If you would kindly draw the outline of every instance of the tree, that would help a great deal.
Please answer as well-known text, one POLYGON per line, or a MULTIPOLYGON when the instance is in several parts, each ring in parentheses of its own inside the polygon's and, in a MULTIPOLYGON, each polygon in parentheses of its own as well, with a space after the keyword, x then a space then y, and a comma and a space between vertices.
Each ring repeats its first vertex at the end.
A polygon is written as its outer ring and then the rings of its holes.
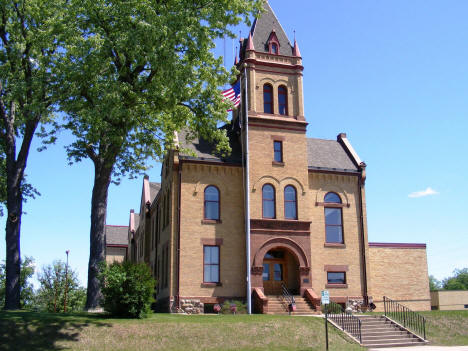
POLYGON ((108 266, 103 264, 99 277, 102 286, 103 298, 103 306, 105 310, 113 315, 137 318, 145 317, 151 310, 151 305, 154 300, 153 295, 156 282, 148 265, 141 263, 137 264, 127 261, 121 263, 115 262, 108 266))
POLYGON ((453 273, 453 276, 448 278, 444 279, 442 284, 444 290, 468 290, 468 268, 465 268, 461 269, 455 269, 453 273))
MULTIPOLYGON (((58 34, 63 23, 64 0, 17 0, 15 1, 1 1, 0 6, 0 172, 2 176, 0 183, 0 201, 6 204, 7 213, 6 224, 6 278, 5 309, 16 309, 20 307, 20 233, 23 201, 29 190, 34 197, 34 189, 25 183, 25 171, 32 140, 40 124, 50 121, 54 104, 53 89, 55 85, 53 80, 52 69, 61 51, 57 50, 59 43, 58 34)), ((44 129, 39 129, 40 134, 49 142, 54 141, 44 129)))
POLYGON ((435 291, 440 290, 441 286, 441 285, 440 281, 436 279, 433 275, 430 275, 429 278, 429 287, 430 291, 435 291))
POLYGON ((84 307, 86 293, 86 289, 80 286, 79 283, 76 272, 69 267, 68 268, 68 281, 66 278, 66 264, 62 261, 59 260, 50 265, 44 266, 38 276, 38 278, 40 285, 36 295, 36 303, 39 308, 50 312, 64 312, 65 292, 66 284, 67 286, 67 311, 81 311, 84 307))
POLYGON ((165 146, 172 145, 175 131, 185 128, 201 136, 218 142, 219 150, 229 151, 226 134, 217 128, 219 121, 226 121, 228 104, 222 100, 219 89, 233 77, 222 67, 222 58, 215 59, 213 52, 215 38, 234 35, 228 27, 237 24, 243 19, 247 21, 250 14, 261 8, 261 0, 168 0, 164 1, 146 0, 133 1, 121 0, 72 0, 68 20, 69 26, 76 29, 66 47, 66 57, 59 69, 63 74, 60 85, 63 89, 63 95, 68 97, 61 102, 61 107, 67 115, 66 127, 72 132, 76 139, 67 149, 70 162, 78 162, 88 157, 94 163, 94 180, 91 204, 90 252, 88 274, 87 309, 98 306, 101 295, 98 277, 99 265, 105 258, 105 243, 104 230, 107 204, 108 188, 111 181, 118 182, 121 176, 139 173, 146 168, 145 161, 149 158, 156 159, 162 155, 165 146))
MULTIPOLYGON (((33 276, 35 270, 34 259, 31 257, 26 257, 21 263, 20 284, 20 308, 27 308, 32 307, 34 299, 34 291, 32 283, 28 280, 33 276)), ((5 273, 5 260, 0 266, 0 304, 4 305, 5 297, 6 276, 5 273)))

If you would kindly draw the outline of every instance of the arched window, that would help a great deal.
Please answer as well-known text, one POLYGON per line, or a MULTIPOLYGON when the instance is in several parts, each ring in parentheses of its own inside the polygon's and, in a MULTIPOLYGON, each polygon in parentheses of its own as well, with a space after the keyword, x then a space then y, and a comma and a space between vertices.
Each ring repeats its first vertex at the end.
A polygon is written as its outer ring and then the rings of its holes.
POLYGON ((326 237, 326 243, 344 243, 343 237, 342 214, 342 207, 337 205, 341 205, 342 201, 338 194, 330 192, 325 195, 324 200, 324 205, 326 237))
POLYGON ((263 87, 264 108, 265 113, 273 114, 273 88, 270 84, 265 84, 263 87))
POLYGON ((271 53, 277 55, 278 53, 278 45, 276 43, 272 43, 271 46, 271 53))
POLYGON ((285 219, 297 219, 297 201, 296 190, 293 186, 289 185, 284 188, 284 207, 285 219))
POLYGON ((205 188, 204 195, 204 219, 213 220, 220 220, 220 206, 219 208, 220 200, 219 191, 217 187, 210 185, 205 188))
POLYGON ((262 189, 263 214, 262 215, 263 218, 276 218, 275 201, 275 188, 270 184, 265 184, 262 189))
POLYGON ((288 115, 288 97, 287 88, 284 86, 280 86, 278 89, 278 102, 279 114, 282 115, 288 115))

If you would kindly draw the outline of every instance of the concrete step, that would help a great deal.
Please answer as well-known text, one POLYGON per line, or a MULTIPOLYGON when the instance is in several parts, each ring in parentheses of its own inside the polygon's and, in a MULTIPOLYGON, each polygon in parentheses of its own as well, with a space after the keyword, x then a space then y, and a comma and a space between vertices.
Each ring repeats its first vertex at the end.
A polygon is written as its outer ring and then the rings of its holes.
POLYGON ((365 342, 363 340, 363 343, 367 344, 371 343, 372 344, 381 345, 385 344, 404 343, 422 343, 418 340, 420 339, 412 338, 384 338, 386 339, 374 340, 373 340, 365 342))
POLYGON ((394 342, 396 343, 380 344, 371 343, 367 344, 364 344, 362 345, 368 348, 384 348, 397 347, 416 346, 421 346, 426 344, 423 342, 394 342))

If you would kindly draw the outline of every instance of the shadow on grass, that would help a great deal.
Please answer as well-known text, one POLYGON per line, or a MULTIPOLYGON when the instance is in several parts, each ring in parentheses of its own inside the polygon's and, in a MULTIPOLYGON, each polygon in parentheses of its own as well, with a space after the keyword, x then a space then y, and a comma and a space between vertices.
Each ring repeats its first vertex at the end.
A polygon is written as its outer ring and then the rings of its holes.
POLYGON ((64 341, 78 341, 80 333, 83 329, 91 324, 99 327, 110 326, 112 325, 102 321, 102 317, 86 314, 61 314, 41 313, 21 311, 0 311, 0 350, 10 351, 11 350, 62 350, 66 349, 56 344, 59 342, 64 341))

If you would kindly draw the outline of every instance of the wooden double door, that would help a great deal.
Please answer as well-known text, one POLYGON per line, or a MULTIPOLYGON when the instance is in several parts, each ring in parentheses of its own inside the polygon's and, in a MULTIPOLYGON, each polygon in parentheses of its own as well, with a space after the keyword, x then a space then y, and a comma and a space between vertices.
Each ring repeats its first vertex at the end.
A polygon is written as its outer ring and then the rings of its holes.
POLYGON ((263 264, 263 281, 264 293, 267 295, 282 295, 282 284, 287 285, 287 269, 286 260, 283 258, 265 258, 263 264))

